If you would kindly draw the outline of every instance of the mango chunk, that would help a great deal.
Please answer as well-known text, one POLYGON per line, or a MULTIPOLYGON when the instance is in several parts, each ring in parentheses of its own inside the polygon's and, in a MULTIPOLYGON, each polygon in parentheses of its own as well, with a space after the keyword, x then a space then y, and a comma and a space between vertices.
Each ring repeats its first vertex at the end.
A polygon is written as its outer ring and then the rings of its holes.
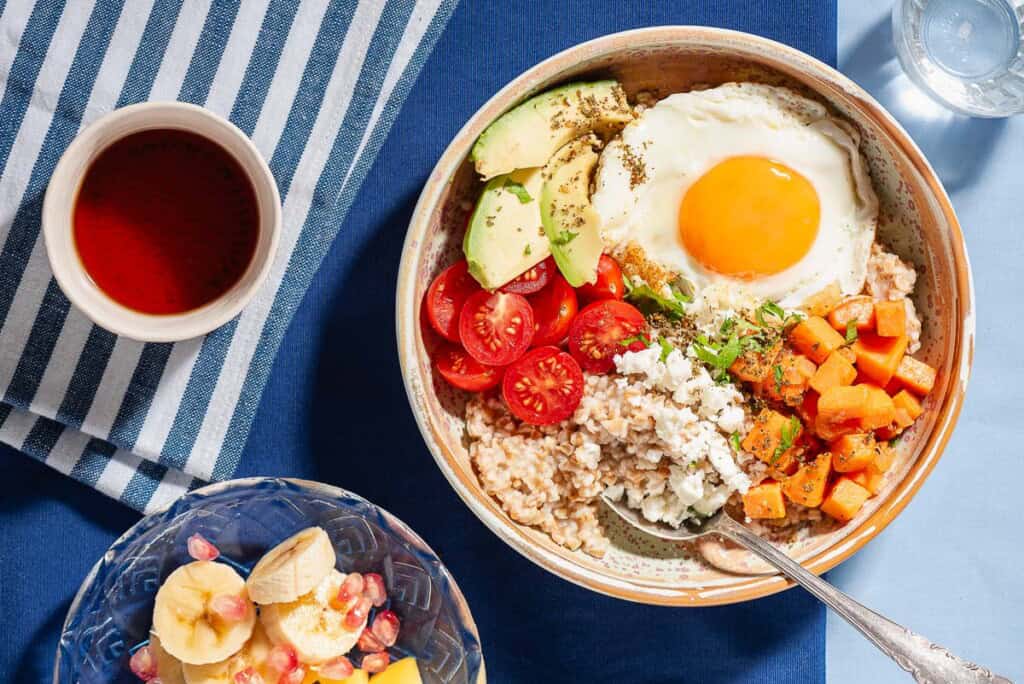
POLYGON ((423 684, 419 671, 416 659, 411 657, 407 657, 391 663, 385 671, 372 676, 369 681, 370 684, 423 684))

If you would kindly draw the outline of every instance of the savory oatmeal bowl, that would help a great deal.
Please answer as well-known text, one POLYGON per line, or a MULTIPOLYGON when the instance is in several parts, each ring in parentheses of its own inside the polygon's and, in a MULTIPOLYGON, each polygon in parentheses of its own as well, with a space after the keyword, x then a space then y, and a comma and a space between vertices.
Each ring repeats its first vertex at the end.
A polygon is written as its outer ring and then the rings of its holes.
POLYGON ((973 297, 965 248, 954 213, 936 176, 903 130, 865 92, 830 68, 786 46, 745 34, 697 27, 663 27, 610 35, 560 53, 518 77, 482 108, 453 140, 423 190, 406 239, 397 292, 399 354, 410 402, 428 446, 449 481, 478 517, 512 547, 553 572, 589 588, 632 600, 681 605, 728 603, 766 595, 789 585, 746 553, 714 538, 691 544, 656 540, 626 525, 602 504, 602 496, 622 500, 648 519, 675 527, 723 508, 818 573, 833 567, 869 540, 902 510, 936 462, 956 420, 969 372, 973 340, 973 297))

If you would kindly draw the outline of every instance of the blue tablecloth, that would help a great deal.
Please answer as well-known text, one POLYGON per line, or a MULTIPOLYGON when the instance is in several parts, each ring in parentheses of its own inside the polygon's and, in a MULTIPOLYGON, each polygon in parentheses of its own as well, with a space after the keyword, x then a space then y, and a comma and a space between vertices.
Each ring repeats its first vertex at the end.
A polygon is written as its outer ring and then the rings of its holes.
MULTIPOLYGON (((433 465, 408 410, 396 359, 393 319, 393 287, 406 226, 421 185, 452 135, 487 98, 522 70, 565 47, 613 31, 659 24, 707 24, 744 30, 779 39, 833 63, 835 59, 835 3, 816 0, 784 3, 752 0, 623 3, 611 1, 550 3, 463 0, 413 89, 353 209, 293 321, 277 358, 237 475, 294 475, 335 483, 362 494, 404 519, 432 545, 454 574, 470 602, 480 630, 492 682, 824 682, 824 610, 801 590, 738 606, 696 610, 647 607, 598 596, 545 573, 506 547, 467 511, 433 465)), ((92 564, 137 515, 121 505, 5 447, 0 450, 0 475, 4 484, 0 519, 0 681, 48 682, 58 633, 71 598, 92 564)))

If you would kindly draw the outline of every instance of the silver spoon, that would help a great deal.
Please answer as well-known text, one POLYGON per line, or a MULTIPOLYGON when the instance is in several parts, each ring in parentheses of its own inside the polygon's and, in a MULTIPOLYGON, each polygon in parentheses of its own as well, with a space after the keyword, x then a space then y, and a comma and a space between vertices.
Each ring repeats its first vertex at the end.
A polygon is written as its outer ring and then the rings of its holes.
POLYGON ((616 514, 633 527, 659 538, 674 541, 692 540, 713 533, 729 538, 757 555, 819 599, 847 621, 921 684, 1013 684, 1009 679, 995 674, 985 668, 961 659, 923 637, 871 610, 805 569, 798 563, 729 516, 723 509, 699 523, 685 522, 678 530, 662 523, 649 522, 624 503, 601 497, 616 514))

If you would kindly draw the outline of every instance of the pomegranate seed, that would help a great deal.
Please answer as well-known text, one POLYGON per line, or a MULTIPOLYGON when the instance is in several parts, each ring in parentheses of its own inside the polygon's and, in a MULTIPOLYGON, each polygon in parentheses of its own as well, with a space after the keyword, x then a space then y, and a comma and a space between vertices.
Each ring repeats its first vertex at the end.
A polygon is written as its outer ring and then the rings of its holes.
POLYGON ((369 673, 376 673, 384 671, 388 667, 390 660, 389 654, 385 652, 381 652, 364 656, 361 665, 362 669, 369 673))
POLYGON ((363 595, 371 600, 373 607, 381 607, 387 600, 387 593, 384 581, 381 575, 376 573, 367 573, 364 577, 365 587, 363 590, 363 595))
POLYGON ((371 629, 374 636, 386 647, 393 646, 397 639, 400 627, 400 622, 396 614, 393 611, 385 610, 378 613, 374 618, 371 629))
POLYGON ((253 667, 248 667, 234 675, 235 684, 264 684, 264 680, 260 674, 255 671, 253 667))
POLYGON ((364 625, 367 619, 371 606, 371 602, 369 598, 364 597, 359 599, 356 603, 344 616, 343 623, 346 629, 355 630, 364 625))
POLYGON ((151 647, 147 645, 137 650, 130 658, 129 665, 130 671, 143 681, 151 680, 157 676, 157 662, 151 647))
POLYGON ((188 554, 197 561, 211 561, 217 558, 220 554, 219 549, 201 535, 197 533, 187 539, 187 546, 188 554))
POLYGON ((341 585, 338 592, 338 599, 341 604, 346 605, 350 604, 353 600, 359 598, 363 592, 365 583, 362 575, 358 573, 351 573, 346 576, 341 585))
POLYGON ((209 605, 209 609, 212 613, 226 622, 238 622, 246 618, 248 614, 249 608, 248 602, 243 598, 239 596, 225 595, 219 595, 212 598, 209 605))
POLYGON ((305 668, 299 667, 291 671, 283 674, 282 674, 279 680, 278 684, 302 684, 305 678, 305 668))
POLYGON ((360 650, 366 653, 373 653, 385 650, 385 646, 378 640, 369 627, 366 627, 363 631, 359 638, 357 645, 360 650))
POLYGON ((331 679, 344 679, 350 677, 354 672, 354 668, 349 659, 344 656, 339 656, 318 667, 318 673, 324 677, 331 679))
POLYGON ((288 646, 275 646, 269 653, 266 661, 271 668, 278 672, 287 674, 295 670, 298 666, 298 660, 294 649, 288 646))

